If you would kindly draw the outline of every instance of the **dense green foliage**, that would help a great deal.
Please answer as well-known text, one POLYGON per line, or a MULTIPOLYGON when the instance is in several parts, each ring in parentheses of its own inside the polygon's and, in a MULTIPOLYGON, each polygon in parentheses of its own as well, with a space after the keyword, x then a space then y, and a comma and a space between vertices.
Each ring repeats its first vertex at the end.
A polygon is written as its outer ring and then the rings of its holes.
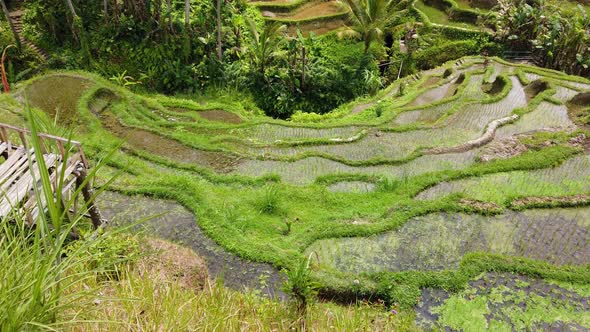
POLYGON ((540 64, 546 67, 560 70, 577 75, 586 76, 590 75, 590 38, 588 32, 590 28, 590 18, 584 7, 580 5, 572 9, 564 8, 558 4, 550 3, 544 0, 536 1, 512 0, 502 0, 497 13, 491 13, 488 20, 495 30, 495 37, 509 48, 517 50, 525 50, 532 51, 540 64))
MULTIPOLYGON (((149 1, 145 3, 131 1, 120 3, 108 1, 106 14, 100 2, 84 2, 73 0, 75 14, 61 0, 25 2, 24 36, 51 53, 48 62, 35 65, 40 68, 65 69, 85 69, 97 72, 127 86, 133 85, 135 89, 168 93, 207 94, 220 88, 250 93, 259 107, 274 117, 287 118, 297 111, 323 113, 360 96, 372 95, 384 84, 395 80, 399 74, 403 76, 414 73, 419 68, 429 68, 447 61, 448 57, 429 57, 441 49, 456 56, 478 54, 480 47, 473 47, 476 39, 460 42, 464 36, 450 36, 442 40, 436 38, 438 32, 426 28, 419 35, 421 41, 409 47, 423 51, 416 59, 399 51, 398 42, 391 42, 414 30, 418 16, 412 14, 409 1, 389 1, 381 10, 390 13, 372 23, 366 22, 367 33, 356 32, 365 40, 360 43, 353 39, 336 38, 334 33, 316 37, 313 33, 298 34, 291 28, 288 37, 284 29, 276 30, 272 47, 257 55, 258 46, 262 41, 255 36, 263 33, 271 23, 265 23, 257 9, 239 1, 227 3, 221 14, 221 40, 218 40, 214 3, 191 1, 189 16, 185 17, 184 3, 172 0, 170 9, 163 1, 149 1), (375 59, 390 63, 379 71, 375 59), (385 36, 385 43, 371 43, 379 40, 378 36, 385 36), (221 58, 217 48, 221 44, 221 58)), ((33 75, 31 58, 12 51, 8 59, 12 82, 33 75)), ((9 44, 11 37, 7 28, 1 35, 9 44)))

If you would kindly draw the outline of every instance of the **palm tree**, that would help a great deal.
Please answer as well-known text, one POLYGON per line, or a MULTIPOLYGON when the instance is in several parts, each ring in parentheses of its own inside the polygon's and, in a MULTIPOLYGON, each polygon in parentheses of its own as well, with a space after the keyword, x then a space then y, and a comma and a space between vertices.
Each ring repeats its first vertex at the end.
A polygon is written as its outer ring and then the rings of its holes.
POLYGON ((345 0, 350 10, 350 22, 353 24, 345 30, 340 32, 338 36, 349 36, 362 39, 364 43, 364 53, 367 54, 372 42, 381 38, 385 29, 402 14, 406 11, 401 9, 407 7, 407 1, 403 0, 345 0))
POLYGON ((264 30, 260 34, 254 21, 248 18, 247 20, 249 32, 251 36, 251 40, 249 48, 249 52, 252 64, 257 68, 261 74, 264 74, 267 65, 275 52, 284 40, 283 35, 286 29, 286 25, 275 22, 266 24, 264 30))

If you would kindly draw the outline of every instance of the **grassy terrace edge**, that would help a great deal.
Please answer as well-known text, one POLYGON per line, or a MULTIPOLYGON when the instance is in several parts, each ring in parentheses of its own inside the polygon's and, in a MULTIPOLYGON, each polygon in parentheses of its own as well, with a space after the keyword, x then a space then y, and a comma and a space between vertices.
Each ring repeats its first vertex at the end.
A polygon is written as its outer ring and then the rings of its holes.
MULTIPOLYGON (((278 267, 290 267, 293 262, 302 259, 301 254, 308 245, 319 239, 339 237, 365 236, 397 229, 413 217, 441 211, 454 212, 491 213, 487 211, 470 210, 458 203, 458 197, 449 197, 426 204, 415 204, 410 199, 419 192, 440 182, 492 173, 553 167, 581 151, 571 148, 558 146, 524 154, 510 159, 470 167, 464 170, 436 172, 409 178, 391 191, 378 194, 383 202, 392 201, 392 197, 404 208, 399 211, 385 211, 379 223, 354 228, 336 227, 318 236, 307 237, 295 250, 272 251, 259 247, 245 249, 243 245, 233 243, 225 239, 224 230, 216 226, 210 211, 203 210, 199 205, 200 196, 198 192, 207 186, 201 179, 230 187, 239 184, 249 184, 261 188, 270 183, 276 183, 278 179, 272 176, 255 179, 237 175, 219 175, 207 169, 178 163, 140 151, 125 150, 130 154, 125 158, 139 164, 145 160, 194 175, 194 180, 189 176, 185 186, 186 192, 179 192, 177 186, 181 176, 169 174, 158 180, 148 179, 151 173, 148 166, 139 167, 133 170, 134 175, 141 179, 132 181, 133 186, 115 185, 111 189, 132 195, 139 194, 176 200, 200 218, 199 223, 206 233, 228 250, 250 260, 272 263, 278 267)), ((440 286, 446 289, 454 290, 463 288, 469 279, 483 272, 496 271, 516 272, 532 276, 585 284, 590 283, 589 272, 590 267, 559 267, 544 263, 506 256, 479 253, 465 256, 458 271, 385 273, 357 276, 332 274, 328 275, 321 271, 316 272, 316 277, 323 285, 322 293, 326 296, 347 299, 361 297, 378 297, 410 306, 416 302, 408 294, 414 294, 422 287, 440 286), (361 286, 351 283, 356 277, 362 280, 361 286)), ((161 99, 170 105, 190 105, 195 111, 229 106, 221 104, 203 106, 187 101, 174 101, 167 97, 144 97, 138 96, 95 75, 79 73, 85 77, 90 77, 100 85, 108 86, 125 98, 131 99, 135 102, 152 99, 157 102, 161 99)), ((93 87, 83 95, 78 106, 82 118, 88 125, 94 135, 103 132, 108 135, 88 109, 88 102, 98 87, 93 87)), ((550 78, 582 83, 590 83, 585 79, 557 74, 551 71, 537 70, 528 66, 516 66, 524 72, 541 73, 550 78)), ((352 174, 335 174, 318 179, 317 183, 332 183, 344 178, 377 181, 379 178, 352 174)), ((94 139, 89 139, 91 156, 97 158, 108 146, 115 147, 115 142, 102 146, 94 139)), ((246 117, 253 116, 254 124, 265 123, 286 125, 286 122, 277 120, 256 122, 256 117, 237 107, 235 111, 246 117)), ((536 103, 551 98, 548 90, 534 98, 536 103)), ((356 125, 354 118, 341 121, 337 126, 356 125)), ((322 124, 315 123, 308 125, 297 124, 292 127, 319 128, 322 124)), ((206 127, 217 128, 242 127, 204 123, 206 127)), ((110 165, 123 171, 130 170, 124 163, 110 165)), ((312 188, 297 189, 301 194, 318 191, 312 188)), ((155 130, 147 124, 142 129, 155 130)), ((400 114, 398 109, 393 116, 400 114)))

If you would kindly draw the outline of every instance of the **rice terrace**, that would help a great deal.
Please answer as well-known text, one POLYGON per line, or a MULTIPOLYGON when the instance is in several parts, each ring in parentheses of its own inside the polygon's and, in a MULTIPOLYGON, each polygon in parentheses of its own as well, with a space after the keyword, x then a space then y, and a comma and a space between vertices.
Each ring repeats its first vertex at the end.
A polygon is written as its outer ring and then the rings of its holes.
POLYGON ((0 21, 3 89, 0 99, 0 262, 6 271, 0 273, 0 330, 136 331, 590 331, 590 35, 589 2, 573 0, 558 10, 554 1, 484 0, 211 1, 75 1, 1 0, 6 20, 0 21), (83 180, 72 180, 71 158, 84 165, 83 180), (13 167, 12 149, 19 152, 19 170, 13 167))

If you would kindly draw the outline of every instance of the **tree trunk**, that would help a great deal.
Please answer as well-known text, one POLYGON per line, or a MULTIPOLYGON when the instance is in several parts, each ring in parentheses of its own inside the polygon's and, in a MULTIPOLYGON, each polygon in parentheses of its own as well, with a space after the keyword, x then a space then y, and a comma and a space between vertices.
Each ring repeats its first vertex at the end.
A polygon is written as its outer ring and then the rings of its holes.
POLYGON ((223 51, 221 47, 221 1, 223 0, 217 0, 217 58, 220 62, 223 58, 223 51))
POLYGON ((304 91, 306 76, 306 54, 306 50, 305 46, 303 46, 301 51, 302 53, 302 62, 301 60, 302 66, 301 76, 300 89, 302 91, 304 91))
POLYGON ((4 0, 0 0, 0 4, 8 22, 11 30, 14 36, 16 45, 19 49, 21 48, 20 37, 18 33, 10 16, 10 13, 7 8, 4 0))
POLYGON ((217 5, 216 9, 217 13, 216 17, 217 23, 217 56, 219 61, 222 61, 223 54, 222 47, 222 34, 221 27, 222 29, 221 18, 221 4, 222 0, 215 0, 217 1, 217 5))
POLYGON ((70 13, 71 11, 73 17, 76 18, 77 16, 75 9, 75 7, 73 5, 72 0, 66 0, 66 2, 70 10, 70 13))
POLYGON ((185 0, 185 25, 187 29, 189 28, 190 24, 190 0, 185 0))
POLYGON ((89 214, 93 225, 96 230, 104 224, 104 220, 99 210, 93 201, 94 195, 92 187, 90 183, 86 181, 87 173, 85 166, 81 165, 77 168, 76 186, 80 188, 84 199, 87 205, 89 214))
POLYGON ((78 17, 72 2, 72 0, 66 0, 66 3, 72 15, 72 20, 71 29, 75 40, 79 41, 78 30, 78 26, 77 28, 78 21, 77 19, 78 17))
POLYGON ((108 0, 103 0, 103 13, 105 22, 108 22, 108 0))
POLYGON ((172 11, 171 0, 167 0, 167 16, 169 25, 169 29, 171 32, 173 27, 172 22, 172 11))

